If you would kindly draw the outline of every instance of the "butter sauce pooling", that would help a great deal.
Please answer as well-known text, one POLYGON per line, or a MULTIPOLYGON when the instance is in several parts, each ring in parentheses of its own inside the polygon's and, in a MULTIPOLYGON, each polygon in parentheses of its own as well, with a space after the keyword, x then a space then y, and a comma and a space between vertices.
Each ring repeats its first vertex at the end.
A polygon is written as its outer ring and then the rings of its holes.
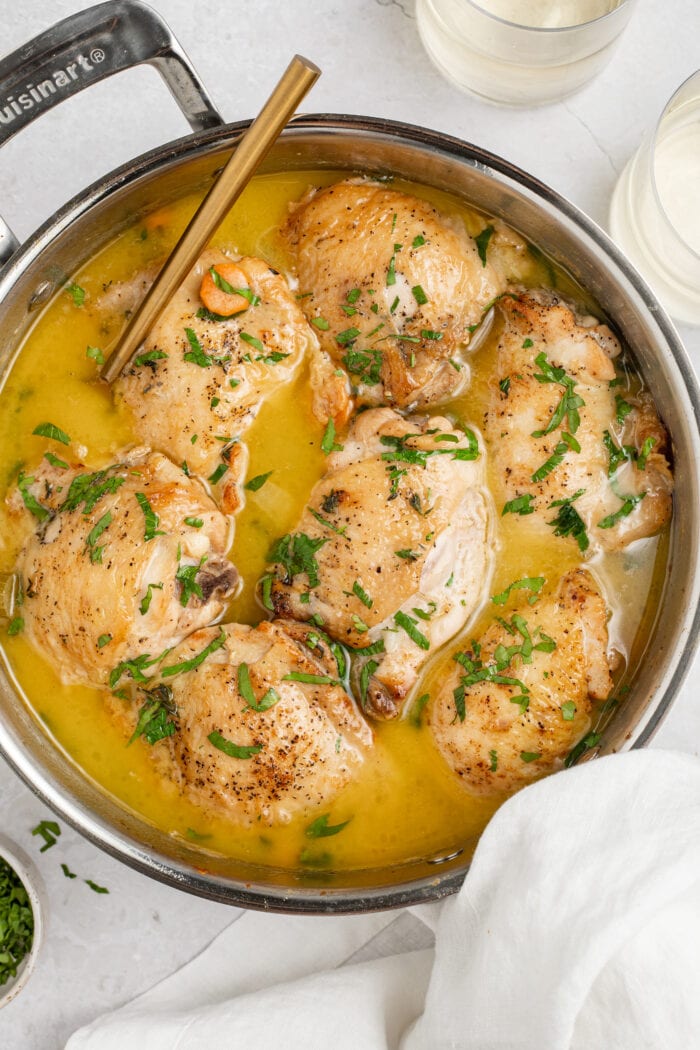
MULTIPOLYGON (((282 868, 369 868, 447 854, 461 847, 469 851, 501 799, 472 797, 463 790, 442 760, 413 707, 397 722, 374 724, 375 746, 357 777, 329 807, 331 826, 350 821, 340 834, 316 841, 305 834, 319 814, 318 807, 282 827, 242 829, 188 801, 159 772, 143 739, 128 747, 120 729, 111 720, 98 690, 62 685, 53 669, 19 635, 3 639, 6 660, 23 696, 54 739, 83 770, 123 803, 158 826, 209 851, 282 868)), ((49 304, 24 343, 0 397, 0 444, 5 471, 2 487, 12 490, 19 470, 29 470, 54 443, 31 434, 37 424, 50 419, 72 436, 72 452, 93 469, 113 462, 117 451, 134 442, 128 417, 114 409, 109 389, 96 382, 97 362, 85 350, 97 346, 106 357, 123 324, 123 311, 95 308, 96 300, 108 301, 111 284, 128 280, 162 260, 199 202, 188 197, 133 225, 71 279, 86 292, 82 307, 64 290, 49 304)), ((237 518, 232 558, 244 582, 229 608, 224 620, 254 624, 264 617, 254 592, 272 542, 294 528, 312 487, 324 472, 323 428, 312 416, 308 377, 304 372, 264 403, 246 438, 250 453, 249 479, 273 471, 263 487, 246 493, 246 506, 237 518)), ((214 239, 215 246, 235 254, 259 255, 286 274, 292 268, 278 233, 290 202, 299 199, 310 185, 327 185, 343 177, 342 172, 300 173, 259 177, 253 180, 214 239)), ((597 555, 587 562, 602 582, 613 614, 609 627, 611 648, 623 653, 631 670, 639 656, 643 624, 653 613, 654 593, 665 557, 666 536, 638 542, 621 553, 597 555)), ((528 529, 527 517, 496 515, 495 568, 490 594, 497 594, 520 577, 544 576, 550 584, 581 561, 575 544, 546 542, 528 529)), ((494 324, 470 356, 472 378, 468 394, 439 409, 479 431, 499 332, 494 324)), ((582 290, 535 252, 513 260, 511 279, 526 286, 549 285, 590 307, 582 290)), ((440 192, 397 182, 393 186, 427 199, 445 213, 460 216, 473 236, 484 228, 484 218, 440 192)), ((0 570, 12 572, 20 542, 3 503, 0 513, 0 570)), ((450 664, 461 640, 453 640, 430 663, 413 695, 426 693, 450 664)), ((489 601, 462 635, 462 644, 489 624, 494 610, 489 601)), ((632 374, 629 389, 639 387, 632 374)))

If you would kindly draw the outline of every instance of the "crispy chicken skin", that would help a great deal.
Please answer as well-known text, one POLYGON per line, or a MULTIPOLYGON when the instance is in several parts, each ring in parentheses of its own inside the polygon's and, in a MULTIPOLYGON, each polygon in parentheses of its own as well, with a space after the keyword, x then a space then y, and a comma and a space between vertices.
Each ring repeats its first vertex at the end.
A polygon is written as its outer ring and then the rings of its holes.
POLYGON ((526 604, 510 616, 510 631, 495 621, 478 641, 479 651, 472 644, 458 656, 471 662, 456 662, 453 672, 442 681, 427 718, 436 746, 465 788, 476 794, 512 793, 538 777, 562 767, 565 756, 590 727, 591 701, 606 699, 612 687, 608 657, 607 611, 605 601, 589 572, 579 568, 564 575, 554 593, 540 598, 534 606, 526 604), (493 681, 494 677, 515 679, 516 685, 493 681), (520 649, 508 661, 508 647, 520 649), (483 680, 477 680, 483 667, 489 671, 483 680), (528 656, 527 634, 534 646, 528 656))
POLYGON ((491 503, 484 485, 485 469, 483 451, 478 451, 477 436, 454 428, 448 420, 437 416, 422 421, 402 418, 391 408, 369 409, 356 418, 339 451, 329 456, 327 472, 315 487, 295 532, 277 542, 270 559, 276 561, 270 597, 277 614, 302 620, 317 616, 330 636, 358 650, 358 689, 368 712, 380 717, 395 717, 427 657, 465 625, 482 599, 491 569, 491 503), (362 649, 372 647, 367 660, 362 660, 362 649))
POLYGON ((284 233, 295 257, 304 311, 318 332, 322 347, 349 372, 362 404, 390 403, 402 408, 435 404, 459 393, 468 384, 469 372, 462 353, 470 338, 470 327, 478 323, 486 306, 505 286, 504 280, 488 261, 481 259, 474 239, 468 236, 462 224, 447 218, 426 202, 368 179, 350 179, 305 196, 292 211, 284 233))
MULTIPOLYGON (((79 465, 63 468, 42 464, 21 482, 28 498, 35 501, 32 531, 21 550, 16 567, 25 591, 22 612, 27 638, 50 659, 62 681, 105 686, 114 667, 143 653, 157 654, 182 640, 188 633, 212 622, 222 613, 237 584, 237 570, 224 556, 229 544, 229 524, 198 481, 188 477, 162 454, 137 449, 116 464, 94 473, 79 465)), ((11 500, 19 515, 22 502, 16 491, 11 500)), ((28 523, 31 514, 22 508, 23 519, 28 523)))
POLYGON ((239 440, 256 415, 262 401, 295 374, 308 348, 318 344, 284 278, 259 259, 243 257, 236 262, 248 279, 248 288, 261 301, 225 321, 196 315, 203 308, 199 293, 202 277, 211 267, 231 260, 217 249, 206 249, 114 387, 117 403, 130 409, 138 439, 170 455, 177 463, 186 462, 191 473, 214 479, 214 495, 224 511, 234 513, 241 505, 241 484, 247 468, 247 449, 239 440))
POLYGON ((531 496, 523 520, 555 533, 555 519, 575 511, 586 528, 579 544, 582 550, 616 550, 641 537, 653 535, 669 521, 672 507, 672 477, 666 456, 667 436, 648 395, 622 396, 614 383, 616 376, 613 360, 621 348, 609 329, 592 318, 578 318, 569 306, 550 292, 505 295, 498 308, 503 320, 484 431, 493 463, 497 509, 501 512, 507 503, 531 496))
MULTIPOLYGON (((252 627, 233 623, 197 631, 173 651, 161 665, 162 682, 168 685, 177 730, 157 748, 167 748, 175 777, 190 800, 220 812, 237 824, 248 825, 258 821, 268 825, 285 823, 295 816, 330 802, 356 773, 372 743, 372 733, 338 680, 338 667, 327 645, 309 628, 274 620, 252 627), (196 668, 168 674, 168 668, 194 660, 209 648, 209 653, 196 668), (289 675, 314 676, 321 682, 290 680, 289 675), (246 699, 245 672, 252 692, 246 699), (226 742, 235 746, 226 753, 226 742)), ((139 702, 161 694, 139 690, 139 702)))

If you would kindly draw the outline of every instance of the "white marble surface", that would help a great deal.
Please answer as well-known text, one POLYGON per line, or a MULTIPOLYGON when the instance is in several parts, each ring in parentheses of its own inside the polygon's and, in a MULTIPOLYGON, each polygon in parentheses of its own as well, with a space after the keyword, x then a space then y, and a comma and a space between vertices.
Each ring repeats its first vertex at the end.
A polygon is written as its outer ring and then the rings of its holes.
MULTIPOLYGON (((411 0, 294 0, 195 4, 188 0, 153 0, 191 56, 216 104, 228 120, 253 116, 294 50, 312 57, 325 72, 306 104, 305 110, 378 115, 424 125, 473 141, 525 168, 560 191, 604 226, 613 183, 643 133, 678 84, 700 65, 700 15, 696 0, 640 0, 613 64, 575 98, 535 111, 499 109, 459 93, 440 77, 423 54, 416 32, 411 0)), ((240 912, 189 897, 130 871, 64 826, 59 843, 41 856, 30 831, 48 812, 0 761, 0 828, 33 856, 46 884, 49 906, 49 929, 37 972, 17 1000, 0 1013, 0 1046, 20 1050, 57 1050, 79 1024, 137 994, 188 960, 240 912), (61 861, 79 874, 109 888, 109 895, 94 894, 81 879, 69 880, 61 873, 61 861)), ((21 239, 27 236, 64 201, 120 162, 188 130, 177 108, 151 68, 122 74, 57 108, 8 144, 0 155, 0 212, 21 239)), ((6 54, 60 18, 90 5, 73 0, 26 0, 20 5, 0 0, 0 51, 6 54)), ((692 674, 653 744, 699 753, 700 718, 692 674)), ((700 363, 700 331, 681 331, 691 355, 700 363)))

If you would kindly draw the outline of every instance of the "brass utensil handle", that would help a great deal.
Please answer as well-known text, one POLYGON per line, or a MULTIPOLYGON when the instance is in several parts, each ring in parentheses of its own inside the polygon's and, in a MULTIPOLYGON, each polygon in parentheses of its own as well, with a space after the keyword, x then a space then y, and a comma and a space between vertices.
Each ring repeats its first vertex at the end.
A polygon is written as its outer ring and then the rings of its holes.
POLYGON ((320 74, 317 65, 296 54, 258 116, 235 148, 234 152, 187 227, 128 326, 119 344, 102 369, 102 378, 109 382, 114 381, 144 339, 165 305, 175 292, 267 153, 293 115, 297 107, 320 74))
MULTIPOLYGON (((83 89, 116 73, 147 62, 160 73, 194 132, 224 124, 184 51, 166 23, 149 7, 135 0, 110 0, 68 17, 0 60, 0 146, 42 114, 83 89)), ((0 266, 5 264, 18 246, 18 241, 0 218, 0 266)))

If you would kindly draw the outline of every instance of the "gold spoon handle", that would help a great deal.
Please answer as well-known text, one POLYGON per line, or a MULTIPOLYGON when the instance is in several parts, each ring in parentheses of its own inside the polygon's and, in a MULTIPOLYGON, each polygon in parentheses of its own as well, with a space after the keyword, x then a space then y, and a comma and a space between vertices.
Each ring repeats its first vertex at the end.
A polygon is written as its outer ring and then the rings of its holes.
POLYGON ((101 377, 109 383, 114 381, 142 342, 165 306, 180 285, 202 251, 253 175, 256 169, 296 110, 299 104, 320 75, 320 69, 313 63, 299 55, 295 55, 266 103, 238 144, 226 165, 194 215, 123 334, 120 341, 102 369, 101 377))

